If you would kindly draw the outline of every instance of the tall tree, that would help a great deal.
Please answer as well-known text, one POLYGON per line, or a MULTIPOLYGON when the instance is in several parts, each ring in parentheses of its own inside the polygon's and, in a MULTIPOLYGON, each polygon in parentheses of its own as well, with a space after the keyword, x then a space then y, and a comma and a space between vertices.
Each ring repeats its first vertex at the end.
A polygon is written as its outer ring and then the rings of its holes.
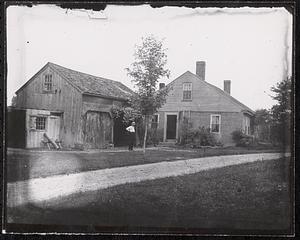
POLYGON ((153 35, 147 37, 142 39, 142 45, 136 45, 134 55, 135 61, 131 65, 131 67, 126 69, 128 74, 133 80, 132 80, 137 88, 136 94, 132 96, 130 101, 131 105, 143 115, 145 127, 143 147, 145 153, 147 135, 149 118, 152 115, 165 103, 165 99, 168 92, 168 88, 166 87, 157 91, 157 84, 160 79, 164 77, 169 77, 169 70, 165 68, 167 61, 167 56, 163 47, 162 41, 157 40, 153 35))
POLYGON ((291 78, 286 78, 280 82, 275 86, 272 87, 271 90, 274 94, 275 95, 271 97, 278 102, 277 104, 273 106, 271 110, 272 114, 273 122, 274 129, 276 132, 275 136, 279 142, 286 144, 290 143, 289 142, 290 136, 291 135, 290 130, 290 125, 292 109, 291 100, 291 93, 292 91, 291 86, 292 88, 291 78))
POLYGON ((270 111, 266 109, 259 109, 255 111, 254 118, 254 128, 256 136, 259 140, 266 141, 270 141, 270 130, 272 121, 272 117, 270 111))

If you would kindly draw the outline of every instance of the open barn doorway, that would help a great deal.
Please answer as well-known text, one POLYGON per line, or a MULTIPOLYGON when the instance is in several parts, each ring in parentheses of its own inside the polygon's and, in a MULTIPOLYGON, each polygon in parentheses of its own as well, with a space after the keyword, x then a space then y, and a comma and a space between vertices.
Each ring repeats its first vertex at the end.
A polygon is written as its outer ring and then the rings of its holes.
POLYGON ((114 146, 118 147, 119 146, 124 146, 128 144, 127 141, 127 133, 126 129, 127 125, 122 121, 123 116, 120 116, 114 120, 114 132, 113 130, 114 136, 113 135, 114 142, 114 146))

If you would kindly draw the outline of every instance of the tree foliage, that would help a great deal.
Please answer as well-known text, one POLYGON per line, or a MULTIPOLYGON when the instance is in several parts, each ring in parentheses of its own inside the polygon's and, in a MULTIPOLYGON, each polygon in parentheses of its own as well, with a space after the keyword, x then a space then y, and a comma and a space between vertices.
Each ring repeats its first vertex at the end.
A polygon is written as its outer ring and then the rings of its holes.
POLYGON ((270 142, 271 138, 270 140, 271 133, 270 131, 273 119, 271 114, 270 110, 264 109, 259 109, 255 111, 254 118, 254 126, 256 137, 258 140, 263 141, 270 142))
POLYGON ((290 136, 291 136, 290 127, 291 115, 292 111, 291 98, 292 87, 291 78, 287 78, 276 84, 276 86, 271 87, 271 91, 275 94, 271 97, 278 102, 271 109, 272 118, 273 122, 273 137, 279 142, 283 144, 289 144, 290 136))
POLYGON ((113 119, 121 118, 123 123, 127 125, 131 123, 133 121, 138 121, 140 120, 142 116, 141 116, 140 112, 131 107, 127 106, 113 106, 111 109, 111 111, 113 119))
POLYGON ((168 92, 168 87, 162 88, 164 89, 157 90, 157 84, 160 79, 164 77, 169 77, 169 70, 165 68, 167 61, 167 56, 163 47, 162 41, 157 40, 152 35, 142 39, 142 45, 135 45, 135 51, 134 55, 135 61, 131 64, 130 68, 126 69, 128 74, 131 78, 137 88, 136 93, 131 97, 130 101, 130 105, 144 116, 145 125, 144 148, 145 149, 147 134, 147 128, 149 117, 155 113, 165 102, 166 96, 168 92))

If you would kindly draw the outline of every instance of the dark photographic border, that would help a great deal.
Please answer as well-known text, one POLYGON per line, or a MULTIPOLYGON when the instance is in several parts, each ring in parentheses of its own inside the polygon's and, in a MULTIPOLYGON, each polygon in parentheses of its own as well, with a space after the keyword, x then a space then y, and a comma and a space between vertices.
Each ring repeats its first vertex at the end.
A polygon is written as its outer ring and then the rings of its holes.
POLYGON ((300 64, 299 51, 296 44, 299 39, 300 28, 297 22, 299 15, 299 2, 295 1, 200 1, 174 1, 152 2, 139 1, 127 2, 123 1, 119 2, 111 1, 106 2, 64 1, 6 1, 0 3, 1 9, 0 19, 1 23, 1 30, 0 35, 1 41, 0 45, 1 57, 0 61, 1 65, 1 86, 0 90, 2 98, 1 105, 1 116, 0 120, 2 127, 0 135, 3 142, 1 152, 3 161, 1 166, 2 180, 2 234, 4 228, 7 233, 11 232, 26 233, 67 233, 72 234, 89 233, 102 234, 102 236, 109 234, 122 234, 118 237, 124 237, 133 234, 143 235, 145 237, 148 235, 173 236, 171 235, 216 236, 222 236, 225 234, 231 236, 252 235, 261 236, 293 236, 296 230, 295 227, 298 221, 293 211, 293 218, 293 223, 289 232, 271 231, 240 231, 234 230, 230 231, 223 229, 181 229, 143 228, 112 227, 90 226, 49 225, 11 224, 6 223, 6 184, 7 180, 6 175, 6 146, 7 134, 5 124, 7 120, 6 115, 7 107, 6 96, 7 71, 6 52, 6 8, 11 5, 30 6, 38 4, 55 4, 63 8, 67 8, 76 9, 81 8, 92 9, 96 11, 105 9, 106 4, 131 5, 138 5, 148 3, 153 7, 174 6, 184 6, 192 8, 199 7, 231 7, 235 8, 242 7, 285 7, 293 16, 293 51, 292 72, 295 97, 292 102, 294 110, 294 116, 292 124, 295 130, 295 135, 291 136, 294 148, 292 150, 292 162, 296 169, 291 169, 291 191, 293 195, 291 199, 296 201, 291 202, 291 206, 296 205, 299 201, 298 195, 300 191, 296 184, 300 181, 297 173, 295 177, 295 171, 298 167, 297 157, 299 136, 297 129, 297 123, 300 119, 297 106, 299 99, 296 94, 299 89, 299 81, 295 81, 299 73, 300 64))

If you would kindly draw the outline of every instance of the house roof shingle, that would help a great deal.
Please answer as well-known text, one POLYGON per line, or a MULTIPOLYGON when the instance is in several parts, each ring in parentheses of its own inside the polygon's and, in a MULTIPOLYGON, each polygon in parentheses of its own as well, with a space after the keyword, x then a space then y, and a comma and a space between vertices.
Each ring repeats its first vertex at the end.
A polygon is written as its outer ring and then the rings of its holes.
POLYGON ((104 97, 114 98, 121 99, 127 99, 133 92, 132 90, 120 82, 100 77, 99 77, 69 69, 53 63, 48 62, 49 66, 61 76, 71 84, 78 88, 83 94, 89 94, 98 95, 104 97))

